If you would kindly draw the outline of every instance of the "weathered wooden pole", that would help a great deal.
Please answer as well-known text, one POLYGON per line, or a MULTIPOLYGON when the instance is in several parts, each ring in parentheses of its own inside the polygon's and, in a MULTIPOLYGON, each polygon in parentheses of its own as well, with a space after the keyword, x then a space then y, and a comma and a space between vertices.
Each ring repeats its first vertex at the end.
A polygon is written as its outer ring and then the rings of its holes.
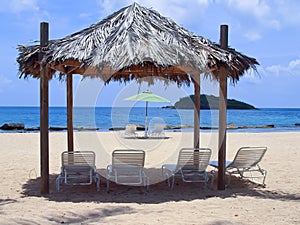
POLYGON ((74 151, 74 147, 73 128, 73 76, 74 75, 70 74, 65 75, 67 76, 67 131, 68 137, 67 142, 68 146, 68 151, 74 151))
POLYGON ((200 144, 200 135, 199 137, 200 131, 200 76, 198 75, 194 75, 193 81, 194 85, 194 148, 199 148, 200 144))
MULTIPOLYGON (((41 166, 40 164, 41 174, 41 194, 49 194, 49 135, 48 131, 49 123, 49 93, 48 95, 49 90, 48 86, 49 84, 48 79, 48 71, 47 66, 42 63, 40 65, 40 160, 41 166)), ((44 54, 43 48, 48 45, 49 35, 49 28, 48 23, 42 22, 40 25, 40 60, 41 62, 44 54)))
MULTIPOLYGON (((218 155, 218 190, 225 190, 225 184, 226 150, 226 140, 227 118, 227 75, 229 74, 225 74, 225 70, 221 69, 223 70, 223 75, 222 73, 220 77, 219 96, 219 133, 218 146, 219 150, 218 155)), ((223 50, 228 48, 228 25, 221 25, 220 30, 220 46, 223 50)))

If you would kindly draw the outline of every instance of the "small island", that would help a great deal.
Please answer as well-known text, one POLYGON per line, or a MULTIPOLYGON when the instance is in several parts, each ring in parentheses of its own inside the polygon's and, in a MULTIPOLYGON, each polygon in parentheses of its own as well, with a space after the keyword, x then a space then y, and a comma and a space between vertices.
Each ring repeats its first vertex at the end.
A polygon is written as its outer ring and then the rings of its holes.
MULTIPOLYGON (((202 94, 200 97, 200 108, 203 109, 219 109, 219 97, 217 97, 213 95, 208 95, 202 94)), ((186 97, 180 98, 180 100, 176 102, 174 106, 167 106, 163 108, 189 109, 194 109, 194 95, 191 95, 186 97)), ((244 110, 256 109, 255 107, 249 104, 233 99, 227 99, 227 109, 246 109, 244 110)))

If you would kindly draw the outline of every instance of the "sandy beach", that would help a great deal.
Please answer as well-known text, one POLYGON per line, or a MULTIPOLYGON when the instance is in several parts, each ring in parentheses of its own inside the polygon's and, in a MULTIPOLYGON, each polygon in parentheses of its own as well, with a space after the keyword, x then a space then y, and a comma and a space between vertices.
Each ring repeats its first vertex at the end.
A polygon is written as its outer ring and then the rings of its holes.
MULTIPOLYGON (((105 176, 105 169, 111 160, 111 152, 115 149, 124 149, 130 148, 146 150, 146 166, 150 179, 151 185, 148 193, 143 187, 131 187, 112 185, 110 194, 105 191, 105 180, 101 177, 101 189, 98 193, 94 186, 69 187, 63 186, 61 192, 57 193, 55 189, 55 181, 60 169, 60 153, 66 149, 67 141, 65 132, 51 132, 49 137, 50 145, 50 195, 40 196, 40 188, 39 133, 0 133, 1 150, 0 165, 1 169, 0 202, 0 224, 168 224, 292 224, 300 224, 300 179, 298 175, 300 163, 300 154, 299 150, 300 138, 300 132, 254 133, 228 133, 227 140, 227 158, 232 159, 238 149, 243 146, 265 146, 269 148, 261 163, 262 167, 268 171, 265 188, 245 180, 233 179, 229 187, 224 191, 218 191, 215 184, 213 191, 197 183, 189 184, 176 180, 174 191, 169 191, 160 176, 160 170, 162 163, 176 163, 179 149, 183 147, 192 147, 193 141, 193 134, 188 132, 174 132, 166 133, 166 139, 123 139, 121 132, 76 132, 74 137, 76 150, 93 150, 96 154, 96 165, 100 175, 105 176)), ((213 151, 212 160, 217 159, 217 133, 207 133, 201 133, 201 147, 210 147, 213 151)), ((214 169, 209 166, 208 170, 214 169)))

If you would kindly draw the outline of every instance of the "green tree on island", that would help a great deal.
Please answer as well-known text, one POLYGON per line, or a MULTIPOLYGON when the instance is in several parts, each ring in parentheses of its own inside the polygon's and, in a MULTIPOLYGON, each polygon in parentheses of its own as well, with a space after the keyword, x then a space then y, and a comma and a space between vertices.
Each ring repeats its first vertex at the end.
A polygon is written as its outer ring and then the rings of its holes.
MULTIPOLYGON (((219 107, 219 97, 214 96, 212 95, 208 95, 202 94, 200 97, 200 108, 203 109, 218 109, 219 107)), ((194 107, 194 94, 183 98, 179 98, 181 99, 175 103, 174 108, 181 109, 193 109, 194 107)), ((228 99, 227 102, 227 108, 230 109, 256 109, 255 107, 249 104, 233 99, 228 99)))

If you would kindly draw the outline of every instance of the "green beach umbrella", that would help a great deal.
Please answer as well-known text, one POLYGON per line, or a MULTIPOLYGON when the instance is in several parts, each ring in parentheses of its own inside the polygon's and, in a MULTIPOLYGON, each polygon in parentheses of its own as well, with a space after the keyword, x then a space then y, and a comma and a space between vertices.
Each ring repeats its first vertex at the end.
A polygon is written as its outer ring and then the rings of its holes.
POLYGON ((148 123, 148 102, 170 102, 170 101, 151 92, 152 91, 147 90, 139 94, 126 98, 125 99, 125 100, 134 101, 142 101, 146 102, 146 111, 145 128, 145 137, 147 137, 148 123))

